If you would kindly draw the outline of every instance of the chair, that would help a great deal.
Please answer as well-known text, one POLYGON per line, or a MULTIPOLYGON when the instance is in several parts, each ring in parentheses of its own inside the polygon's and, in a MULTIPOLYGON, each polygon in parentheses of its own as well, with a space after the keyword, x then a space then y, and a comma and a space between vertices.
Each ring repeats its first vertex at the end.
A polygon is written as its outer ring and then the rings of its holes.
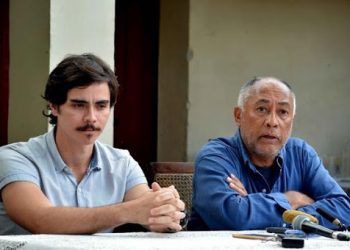
POLYGON ((151 164, 152 172, 154 176, 153 180, 158 183, 162 187, 167 187, 173 184, 178 191, 180 196, 180 197, 184 202, 186 206, 187 211, 190 212, 192 205, 192 180, 194 169, 193 162, 152 162, 151 164))

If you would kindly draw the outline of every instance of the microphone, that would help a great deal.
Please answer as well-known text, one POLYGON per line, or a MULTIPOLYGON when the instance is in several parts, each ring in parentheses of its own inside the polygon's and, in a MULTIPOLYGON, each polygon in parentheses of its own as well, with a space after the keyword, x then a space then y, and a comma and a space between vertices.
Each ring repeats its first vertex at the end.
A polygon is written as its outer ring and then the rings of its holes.
POLYGON ((297 216, 300 215, 304 216, 310 219, 310 221, 314 223, 319 224, 319 222, 317 218, 307 213, 297 210, 287 210, 283 212, 282 216, 284 221, 289 224, 292 224, 293 219, 297 216))
POLYGON ((297 215, 292 221, 292 225, 293 229, 302 230, 307 233, 313 233, 326 237, 340 240, 341 241, 348 241, 350 240, 350 236, 347 235, 343 233, 335 232, 332 230, 317 224, 311 222, 309 218, 303 215, 297 215))
POLYGON ((346 226, 338 219, 328 212, 322 208, 318 207, 320 208, 316 208, 316 211, 322 216, 326 219, 333 224, 338 226, 339 230, 344 231, 346 231, 346 226))

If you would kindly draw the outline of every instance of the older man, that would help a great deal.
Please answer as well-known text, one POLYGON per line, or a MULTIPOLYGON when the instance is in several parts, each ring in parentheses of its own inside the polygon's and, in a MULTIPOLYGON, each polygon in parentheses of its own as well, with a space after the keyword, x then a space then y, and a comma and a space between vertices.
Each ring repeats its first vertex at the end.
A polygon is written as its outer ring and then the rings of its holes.
POLYGON ((233 137, 213 139, 201 149, 195 161, 195 168, 193 190, 193 208, 188 228, 194 230, 230 230, 263 229, 270 226, 283 226, 282 213, 289 208, 309 213, 317 217, 322 225, 333 227, 330 223, 323 219, 315 210, 320 207, 331 212, 345 223, 350 225, 350 199, 326 170, 314 149, 303 140, 296 138, 290 138, 295 112, 295 96, 290 87, 286 82, 273 77, 259 77, 248 82, 241 89, 238 99, 238 106, 234 108, 234 119, 239 128, 233 137))

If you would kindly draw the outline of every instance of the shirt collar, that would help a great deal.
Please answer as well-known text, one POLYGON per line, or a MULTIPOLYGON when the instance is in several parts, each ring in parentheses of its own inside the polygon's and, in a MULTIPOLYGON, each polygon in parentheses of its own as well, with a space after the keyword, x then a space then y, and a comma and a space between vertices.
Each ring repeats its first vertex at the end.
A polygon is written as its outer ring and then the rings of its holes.
POLYGON ((239 150, 242 156, 244 164, 246 165, 250 165, 248 164, 252 162, 251 161, 249 155, 243 142, 241 137, 240 130, 239 128, 234 135, 234 141, 235 139, 239 147, 239 150))
POLYGON ((99 145, 97 141, 94 145, 93 154, 89 167, 90 170, 93 171, 97 171, 101 170, 102 164, 101 165, 102 160, 101 159, 101 155, 99 145))
POLYGON ((57 146, 55 140, 55 128, 52 128, 46 135, 46 142, 48 150, 52 157, 53 161, 54 167, 56 170, 57 171, 63 171, 66 166, 58 151, 57 146))
MULTIPOLYGON (((61 155, 59 154, 55 140, 55 134, 54 129, 53 127, 46 135, 46 141, 47 147, 49 152, 52 156, 55 169, 59 172, 64 170, 67 166, 61 157, 61 155)), ((101 154, 99 148, 99 147, 96 142, 94 146, 93 154, 89 167, 90 172, 91 171, 96 171, 101 170, 101 162, 102 162, 101 158, 101 154)))

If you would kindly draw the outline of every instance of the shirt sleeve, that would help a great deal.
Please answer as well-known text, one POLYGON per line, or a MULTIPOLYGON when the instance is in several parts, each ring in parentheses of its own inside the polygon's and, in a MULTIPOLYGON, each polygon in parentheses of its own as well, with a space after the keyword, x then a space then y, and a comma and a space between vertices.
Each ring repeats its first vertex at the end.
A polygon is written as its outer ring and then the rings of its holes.
POLYGON ((315 211, 317 207, 321 207, 330 212, 345 224, 350 226, 350 206, 349 198, 324 167, 321 161, 314 150, 309 145, 305 144, 291 153, 294 159, 293 163, 289 162, 287 168, 277 181, 279 188, 274 188, 272 193, 266 193, 254 190, 253 189, 256 179, 247 177, 247 170, 242 165, 238 158, 226 152, 222 152, 210 154, 200 154, 196 161, 195 166, 193 206, 195 210, 211 230, 238 230, 261 229, 271 226, 283 226, 284 222, 282 218, 282 213, 287 209, 291 209, 291 205, 284 195, 285 191, 298 191, 307 195, 316 201, 312 204, 298 209, 310 214, 318 218, 321 225, 335 228, 315 211), (241 180, 248 192, 248 196, 240 196, 236 191, 231 189, 225 179, 232 173, 241 180))
POLYGON ((38 172, 33 164, 30 159, 26 157, 15 149, 7 148, 2 148, 0 151, 0 190, 10 183, 18 181, 28 181, 40 186, 40 181, 38 172))
POLYGON ((128 168, 129 170, 127 175, 126 190, 127 191, 133 187, 140 184, 147 184, 147 180, 141 168, 137 162, 133 159, 129 153, 128 152, 129 156, 128 163, 128 168))
POLYGON ((329 173, 325 168, 320 158, 311 146, 306 145, 307 149, 304 159, 304 171, 303 175, 304 179, 303 183, 304 183, 302 191, 316 201, 312 204, 301 208, 299 210, 313 215, 319 219, 320 224, 330 228, 336 227, 316 212, 316 208, 321 207, 340 220, 346 225, 350 225, 350 199, 349 197, 329 173))
POLYGON ((282 193, 252 193, 245 196, 241 196, 235 191, 230 188, 226 180, 231 172, 239 178, 239 162, 232 162, 223 156, 217 155, 207 155, 196 161, 194 184, 194 189, 193 204, 197 212, 211 230, 237 230, 264 229, 269 226, 283 226, 283 221, 280 214, 286 209, 290 209, 290 205, 282 193), (235 167, 238 171, 232 171, 235 167), (236 164, 236 167, 232 165, 236 164))

